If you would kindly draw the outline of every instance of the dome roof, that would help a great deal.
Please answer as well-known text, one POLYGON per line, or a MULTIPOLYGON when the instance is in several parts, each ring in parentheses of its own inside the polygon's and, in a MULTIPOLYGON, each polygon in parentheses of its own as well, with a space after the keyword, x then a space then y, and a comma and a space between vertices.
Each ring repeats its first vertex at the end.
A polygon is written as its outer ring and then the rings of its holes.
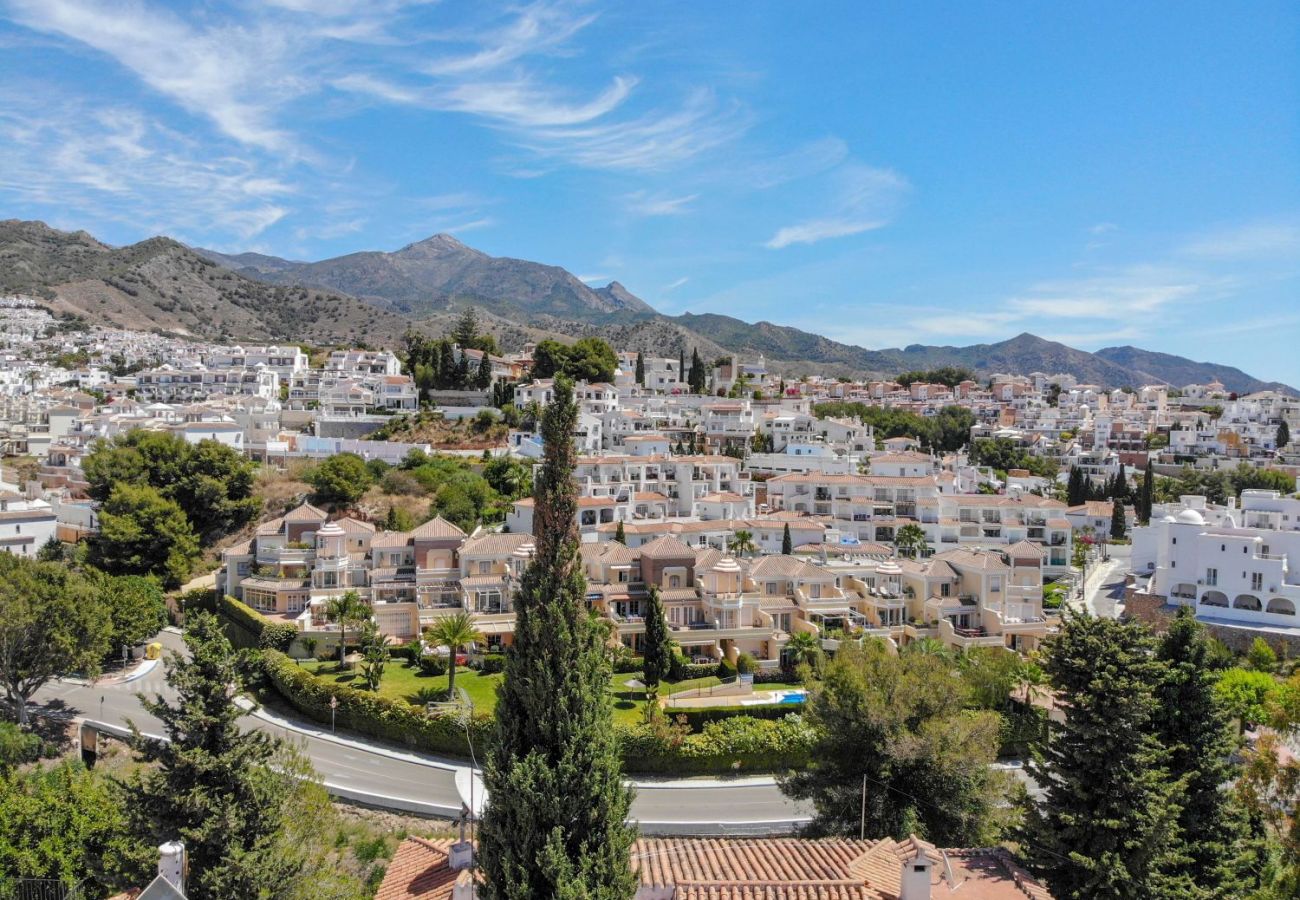
POLYGON ((1162 520, 1165 523, 1176 523, 1176 518, 1172 515, 1165 515, 1162 520))
POLYGON ((876 572, 878 575, 891 576, 902 575, 902 568, 895 562, 889 560, 877 566, 876 572))
POLYGON ((1181 524, 1198 525, 1205 525, 1204 517, 1197 511, 1193 509, 1187 509, 1178 514, 1176 521, 1181 524))

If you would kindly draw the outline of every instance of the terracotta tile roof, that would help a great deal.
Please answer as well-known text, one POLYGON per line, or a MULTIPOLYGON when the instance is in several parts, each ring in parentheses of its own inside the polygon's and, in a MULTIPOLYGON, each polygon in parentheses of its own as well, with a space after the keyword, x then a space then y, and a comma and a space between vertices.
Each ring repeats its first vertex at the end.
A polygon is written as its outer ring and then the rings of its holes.
POLYGON ((384 531, 375 535, 371 542, 371 549, 390 549, 412 545, 411 533, 406 532, 396 532, 384 531))
POLYGON ((461 557, 472 556, 498 556, 511 554, 521 546, 534 542, 533 535, 523 532, 511 532, 501 533, 489 532, 467 540, 462 546, 460 551, 461 557))
POLYGON ((1013 558, 1042 558, 1047 556, 1047 552, 1041 545, 1023 540, 1015 543, 1006 548, 1006 553, 1013 558))
POLYGON ((359 520, 352 517, 344 517, 334 521, 341 528, 347 533, 352 534, 373 534, 376 530, 376 526, 370 523, 359 520))
POLYGON ((283 522, 296 524, 318 522, 324 522, 328 517, 326 512, 307 503, 303 503, 298 507, 286 513, 283 518, 283 522))
POLYGON ((463 873, 452 870, 448 864, 448 851, 451 841, 433 841, 417 837, 408 837, 399 846, 387 868, 374 900, 450 900, 458 879, 463 873))
POLYGON ((454 538, 465 538, 466 534, 457 526, 438 516, 412 530, 410 535, 417 540, 430 540, 454 538))
POLYGON ((681 541, 669 535, 664 535, 639 547, 642 559, 659 559, 694 558, 695 553, 693 549, 681 541))
POLYGON ((932 559, 945 561, 954 565, 990 571, 1005 571, 1009 568, 999 555, 991 552, 962 549, 953 549, 935 555, 932 559))

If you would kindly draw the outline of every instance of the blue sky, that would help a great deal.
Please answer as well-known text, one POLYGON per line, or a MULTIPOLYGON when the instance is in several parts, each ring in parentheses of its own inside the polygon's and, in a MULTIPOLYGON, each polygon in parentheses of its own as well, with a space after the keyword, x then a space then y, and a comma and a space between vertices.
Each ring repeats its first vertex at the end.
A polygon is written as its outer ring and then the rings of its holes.
POLYGON ((444 230, 487 252, 560 264, 596 284, 615 278, 663 312, 716 312, 802 327, 870 347, 997 341, 1027 330, 1086 349, 1125 343, 1229 364, 1300 385, 1300 6, 1288 2, 1208 3, 537 3, 507 6, 410 0, 286 0, 189 4, 151 0, 0 0, 0 216, 33 217, 123 244, 162 232, 201 246, 313 259, 363 249, 390 249, 444 230))

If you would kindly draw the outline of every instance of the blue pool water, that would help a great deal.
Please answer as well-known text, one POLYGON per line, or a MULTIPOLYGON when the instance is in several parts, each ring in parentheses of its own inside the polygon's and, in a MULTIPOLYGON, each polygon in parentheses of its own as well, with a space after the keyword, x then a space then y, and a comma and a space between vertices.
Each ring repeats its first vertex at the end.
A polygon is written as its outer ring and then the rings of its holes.
POLYGON ((801 704, 805 702, 806 696, 805 692, 787 692, 782 694, 778 702, 782 704, 801 704))

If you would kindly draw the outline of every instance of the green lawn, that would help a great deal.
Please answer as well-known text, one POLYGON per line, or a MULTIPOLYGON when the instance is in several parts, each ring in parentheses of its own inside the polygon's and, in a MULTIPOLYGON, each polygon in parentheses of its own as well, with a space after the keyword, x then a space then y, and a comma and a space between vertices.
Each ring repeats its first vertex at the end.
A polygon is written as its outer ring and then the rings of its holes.
MULTIPOLYGON (((422 675, 417 668, 408 668, 402 660, 390 660, 386 666, 378 694, 391 699, 401 699, 421 706, 425 701, 424 692, 444 691, 449 683, 447 674, 435 676, 422 675)), ((496 704, 496 686, 502 679, 502 674, 482 675, 461 665, 456 672, 456 687, 465 689, 476 711, 490 712, 496 704)), ((321 677, 358 689, 366 689, 357 666, 339 673, 336 662, 313 662, 302 663, 304 667, 321 677)))
MULTIPOLYGON (((417 668, 409 668, 400 660, 389 660, 378 693, 387 698, 404 700, 421 706, 429 692, 445 691, 448 683, 448 675, 429 676, 421 674, 417 668)), ((644 719, 645 690, 626 687, 626 681, 641 679, 642 672, 612 674, 609 686, 613 699, 615 721, 633 724, 644 719)), ((484 675, 462 666, 457 668, 456 687, 466 689, 476 712, 490 713, 496 705, 496 685, 504 678, 502 674, 484 675)), ((302 666, 320 677, 361 690, 365 689, 358 667, 339 672, 337 662, 306 661, 302 666)), ((661 685, 661 694, 671 694, 686 690, 717 685, 721 680, 715 676, 661 685)), ((802 687, 794 683, 756 685, 756 690, 776 690, 802 687)))

